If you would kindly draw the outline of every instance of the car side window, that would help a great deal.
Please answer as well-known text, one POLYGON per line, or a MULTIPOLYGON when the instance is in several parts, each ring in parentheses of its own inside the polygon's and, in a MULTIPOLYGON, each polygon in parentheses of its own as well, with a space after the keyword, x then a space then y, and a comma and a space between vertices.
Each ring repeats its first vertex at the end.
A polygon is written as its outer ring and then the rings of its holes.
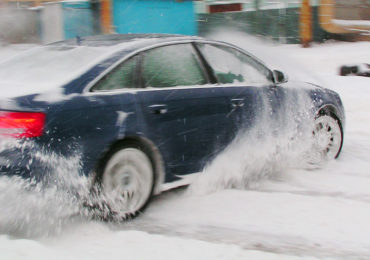
POLYGON ((218 82, 222 84, 237 83, 270 84, 271 72, 264 66, 245 54, 235 49, 226 46, 206 44, 197 44, 201 52, 213 70, 213 72, 218 82))
POLYGON ((107 91, 116 89, 129 88, 137 88, 136 83, 135 76, 136 68, 138 57, 134 56, 115 68, 101 79, 98 82, 90 91, 107 91))
POLYGON ((142 78, 145 87, 151 87, 162 88, 179 86, 202 85, 208 83, 207 79, 201 65, 200 64, 196 52, 191 44, 175 44, 166 46, 155 48, 145 52, 143 55, 142 68, 142 78))

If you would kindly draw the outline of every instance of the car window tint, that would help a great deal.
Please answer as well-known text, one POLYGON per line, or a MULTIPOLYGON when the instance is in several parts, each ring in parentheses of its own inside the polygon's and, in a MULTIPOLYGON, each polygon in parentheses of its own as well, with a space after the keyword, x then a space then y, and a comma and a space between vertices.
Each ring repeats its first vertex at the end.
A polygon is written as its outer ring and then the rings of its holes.
POLYGON ((271 83, 270 76, 270 71, 261 64, 254 60, 254 59, 235 49, 224 46, 217 46, 209 44, 198 44, 199 47, 206 60, 212 68, 215 75, 219 83, 225 84, 230 83, 263 83, 261 84, 271 83))
POLYGON ((156 87, 161 88, 179 86, 200 85, 208 83, 201 66, 198 61, 195 51, 192 45, 188 44, 178 44, 156 48, 149 51, 145 52, 142 67, 142 77, 144 81, 145 87, 156 87))
POLYGON ((92 91, 104 91, 117 89, 128 88, 136 88, 135 81, 135 75, 137 60, 137 56, 131 58, 120 65, 114 69, 102 78, 92 89, 92 91))

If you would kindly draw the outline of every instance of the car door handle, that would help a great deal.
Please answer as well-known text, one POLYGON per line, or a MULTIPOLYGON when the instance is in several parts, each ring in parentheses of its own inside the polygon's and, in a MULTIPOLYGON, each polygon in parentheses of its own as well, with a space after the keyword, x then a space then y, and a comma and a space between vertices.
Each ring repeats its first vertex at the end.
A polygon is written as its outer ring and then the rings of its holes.
POLYGON ((236 99, 231 99, 231 102, 232 108, 243 107, 244 105, 244 99, 242 98, 234 98, 236 99))
POLYGON ((167 113, 168 109, 167 110, 167 105, 163 104, 153 104, 148 107, 151 113, 154 114, 163 114, 167 113))

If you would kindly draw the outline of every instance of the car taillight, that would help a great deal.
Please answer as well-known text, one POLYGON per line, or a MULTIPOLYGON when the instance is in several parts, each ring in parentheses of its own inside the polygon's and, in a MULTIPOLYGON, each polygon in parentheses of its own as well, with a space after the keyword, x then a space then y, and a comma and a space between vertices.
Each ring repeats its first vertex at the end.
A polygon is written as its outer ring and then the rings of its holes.
POLYGON ((45 118, 46 117, 44 113, 34 112, 12 112, 0 111, 0 136, 12 137, 17 138, 24 138, 37 137, 42 135, 44 130, 45 118))

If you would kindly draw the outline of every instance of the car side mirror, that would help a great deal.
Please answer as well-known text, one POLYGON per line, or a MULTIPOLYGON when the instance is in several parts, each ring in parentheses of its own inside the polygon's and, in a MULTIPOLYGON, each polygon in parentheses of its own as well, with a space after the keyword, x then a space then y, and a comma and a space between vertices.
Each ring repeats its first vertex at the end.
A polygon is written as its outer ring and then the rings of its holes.
POLYGON ((278 70, 273 70, 273 74, 274 82, 277 83, 284 83, 288 82, 288 77, 285 73, 278 70))

